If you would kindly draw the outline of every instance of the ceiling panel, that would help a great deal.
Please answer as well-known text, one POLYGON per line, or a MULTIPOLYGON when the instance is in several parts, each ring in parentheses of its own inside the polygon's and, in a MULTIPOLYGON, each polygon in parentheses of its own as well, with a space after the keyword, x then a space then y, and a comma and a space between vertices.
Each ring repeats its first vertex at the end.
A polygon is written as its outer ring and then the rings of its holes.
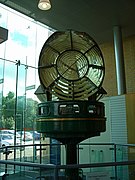
POLYGON ((39 0, 0 0, 0 3, 4 4, 35 19, 36 20, 45 24, 57 30, 63 30, 70 29, 87 32, 99 43, 107 42, 108 41, 112 41, 113 37, 113 28, 116 24, 122 28, 123 37, 126 37, 135 34, 135 1, 133 0, 76 0, 51 0, 52 7, 50 10, 46 11, 39 10, 37 6, 39 0))

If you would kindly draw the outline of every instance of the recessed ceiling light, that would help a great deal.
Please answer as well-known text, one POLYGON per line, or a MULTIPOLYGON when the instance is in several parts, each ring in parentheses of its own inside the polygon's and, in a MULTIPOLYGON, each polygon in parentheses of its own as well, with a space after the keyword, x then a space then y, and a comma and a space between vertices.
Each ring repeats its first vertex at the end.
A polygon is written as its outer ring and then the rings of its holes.
POLYGON ((49 0, 39 0, 38 7, 39 9, 44 10, 49 10, 51 8, 51 4, 49 0))

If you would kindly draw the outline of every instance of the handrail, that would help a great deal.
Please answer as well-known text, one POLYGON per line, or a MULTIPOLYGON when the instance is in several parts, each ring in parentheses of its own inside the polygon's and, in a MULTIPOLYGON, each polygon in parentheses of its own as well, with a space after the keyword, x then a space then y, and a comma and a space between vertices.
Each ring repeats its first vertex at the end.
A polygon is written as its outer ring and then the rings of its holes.
POLYGON ((121 144, 117 143, 119 144, 115 143, 80 143, 77 145, 110 145, 123 146, 129 146, 127 147, 131 146, 135 147, 135 144, 121 144))
POLYGON ((43 164, 37 163, 23 162, 16 161, 6 160, 0 160, 0 164, 4 164, 15 165, 22 166, 37 167, 41 168, 52 169, 57 168, 57 165, 49 164, 43 164))
MULTIPOLYGON (((20 145, 12 146, 8 146, 0 147, 0 151, 1 150, 9 148, 26 147, 35 146, 51 146, 49 145, 54 146, 58 145, 65 146, 61 143, 57 144, 48 144, 50 143, 46 144, 42 144, 38 143, 40 144, 28 144, 20 145)), ((135 147, 135 144, 123 144, 109 143, 80 143, 77 145, 111 145, 115 146, 113 145, 120 146, 135 147)))
POLYGON ((14 165, 23 166, 36 167, 50 169, 58 169, 56 170, 60 169, 79 168, 92 168, 101 167, 114 166, 118 166, 131 165, 135 164, 135 160, 126 161, 116 162, 109 162, 99 163, 83 164, 74 164, 62 165, 46 164, 35 163, 25 162, 14 161, 6 160, 0 160, 0 164, 5 164, 14 165))
POLYGON ((120 166, 129 165, 133 165, 134 164, 135 166, 135 160, 131 161, 126 161, 116 162, 112 162, 98 163, 84 164, 78 164, 64 165, 56 165, 56 168, 58 169, 62 169, 77 168, 95 168, 100 167, 115 166, 120 166))

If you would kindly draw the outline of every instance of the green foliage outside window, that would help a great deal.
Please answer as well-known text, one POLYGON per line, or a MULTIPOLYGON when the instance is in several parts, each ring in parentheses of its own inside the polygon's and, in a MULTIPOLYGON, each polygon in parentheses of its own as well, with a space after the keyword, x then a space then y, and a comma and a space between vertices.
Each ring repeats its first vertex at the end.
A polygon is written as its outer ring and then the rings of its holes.
POLYGON ((3 95, 2 104, 2 113, 1 126, 0 128, 3 129, 14 129, 15 127, 15 120, 16 122, 16 129, 18 130, 29 129, 33 129, 33 125, 36 118, 36 107, 38 103, 38 102, 34 100, 31 98, 26 98, 25 96, 21 96, 17 97, 17 102, 16 99, 15 95, 13 92, 9 92, 5 98, 3 95), (15 112, 15 107, 17 108, 15 112), (17 103, 16 105, 14 104, 17 103), (15 115, 16 112, 16 117, 15 115))

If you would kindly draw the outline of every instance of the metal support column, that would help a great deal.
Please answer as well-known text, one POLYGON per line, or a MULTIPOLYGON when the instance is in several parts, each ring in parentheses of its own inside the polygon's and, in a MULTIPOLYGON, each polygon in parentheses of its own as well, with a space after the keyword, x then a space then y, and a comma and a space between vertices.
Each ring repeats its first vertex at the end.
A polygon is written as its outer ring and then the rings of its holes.
MULTIPOLYGON (((71 144, 73 143, 67 143, 66 146, 66 164, 68 165, 77 164, 77 144, 75 143, 71 144)), ((73 180, 78 180, 79 178, 79 170, 78 168, 75 168, 71 169, 67 169, 66 171, 66 175, 68 179, 73 180)))
MULTIPOLYGON (((18 103, 18 77, 20 62, 20 61, 19 59, 16 63, 17 68, 16 73, 16 85, 15 100, 15 105, 14 109, 15 107, 14 114, 14 118, 15 122, 14 131, 15 129, 14 134, 14 146, 16 146, 16 137, 17 123, 17 115, 18 105, 17 107, 18 103)), ((16 161, 16 148, 14 148, 14 161, 16 161)), ((14 172, 15 174, 15 169, 16 169, 14 164, 14 172)))
POLYGON ((114 26, 113 30, 114 36, 114 45, 115 51, 116 67, 117 83, 118 95, 121 95, 126 93, 126 87, 125 74, 124 59, 123 50, 122 35, 121 28, 118 26, 114 26))

